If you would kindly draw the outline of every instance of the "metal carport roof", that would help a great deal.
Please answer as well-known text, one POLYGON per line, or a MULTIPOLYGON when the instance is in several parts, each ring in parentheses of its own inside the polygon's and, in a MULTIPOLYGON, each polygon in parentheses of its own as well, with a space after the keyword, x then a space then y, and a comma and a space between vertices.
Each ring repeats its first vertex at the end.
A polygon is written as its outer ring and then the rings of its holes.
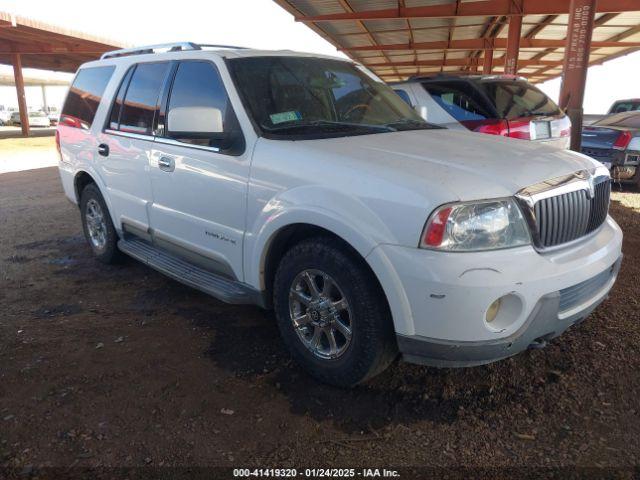
POLYGON ((0 12, 0 64, 13 65, 13 55, 20 54, 22 67, 69 72, 75 72, 82 63, 95 59, 105 52, 124 47, 124 45, 109 40, 43 23, 4 12, 0 12))
MULTIPOLYGON (((508 25, 510 17, 521 17, 521 29, 517 73, 537 83, 562 75, 562 71, 569 18, 570 0, 274 0, 298 20, 306 24, 350 57, 370 67, 374 72, 387 81, 401 80, 410 76, 446 72, 464 73, 482 71, 485 63, 491 63, 490 72, 505 73, 508 42, 508 25)), ((640 49, 640 0, 598 0, 588 65, 595 65, 640 49)))
POLYGON ((0 64, 12 65, 14 72, 14 83, 16 87, 23 135, 29 135, 29 126, 25 93, 25 82, 22 71, 22 67, 68 72, 75 72, 82 63, 99 58, 102 53, 125 46, 115 42, 78 32, 58 27, 4 12, 0 12, 0 64))

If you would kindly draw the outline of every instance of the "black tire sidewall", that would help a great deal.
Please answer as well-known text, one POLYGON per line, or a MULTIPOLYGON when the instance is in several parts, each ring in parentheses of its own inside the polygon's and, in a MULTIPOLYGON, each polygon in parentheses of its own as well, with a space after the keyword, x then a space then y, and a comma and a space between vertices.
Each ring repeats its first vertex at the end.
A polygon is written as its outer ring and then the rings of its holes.
POLYGON ((86 186, 82 191, 80 205, 81 221, 86 241, 97 259, 102 262, 107 264, 112 263, 120 259, 120 253, 117 247, 118 236, 113 225, 109 211, 102 195, 97 186, 93 183, 86 186), (91 241, 86 222, 86 213, 87 203, 93 198, 100 206, 105 217, 107 232, 107 240, 104 250, 98 250, 91 241))
POLYGON ((325 382, 344 387, 353 386, 378 373, 380 363, 389 364, 380 358, 388 353, 390 341, 395 343, 393 336, 393 329, 387 304, 380 287, 367 269, 335 241, 331 239, 319 239, 300 243, 291 249, 283 258, 277 272, 274 284, 274 307, 279 328, 284 341, 294 357, 309 373, 325 382), (327 273, 338 285, 349 303, 353 316, 351 320, 353 332, 351 342, 346 351, 337 359, 326 360, 318 358, 303 345, 290 320, 289 305, 289 290, 296 276, 305 269, 316 269, 327 273))

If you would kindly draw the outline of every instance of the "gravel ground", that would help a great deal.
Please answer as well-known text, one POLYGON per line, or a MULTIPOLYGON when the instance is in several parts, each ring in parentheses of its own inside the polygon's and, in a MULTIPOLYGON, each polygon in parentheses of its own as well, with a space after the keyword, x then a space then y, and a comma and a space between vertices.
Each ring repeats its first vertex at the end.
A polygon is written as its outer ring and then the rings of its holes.
POLYGON ((611 212, 625 232, 624 260, 620 277, 609 299, 579 327, 570 330, 543 350, 530 351, 497 364, 467 369, 434 369, 398 363, 366 385, 347 392, 316 383, 293 364, 283 348, 272 316, 255 307, 226 305, 171 280, 130 259, 120 266, 104 266, 95 262, 82 238, 78 212, 63 196, 55 168, 0 174, 0 466, 28 473, 33 466, 316 466, 412 466, 486 468, 525 467, 533 471, 545 467, 637 468, 640 463, 640 315, 638 309, 640 269, 640 194, 633 190, 615 193, 611 212))

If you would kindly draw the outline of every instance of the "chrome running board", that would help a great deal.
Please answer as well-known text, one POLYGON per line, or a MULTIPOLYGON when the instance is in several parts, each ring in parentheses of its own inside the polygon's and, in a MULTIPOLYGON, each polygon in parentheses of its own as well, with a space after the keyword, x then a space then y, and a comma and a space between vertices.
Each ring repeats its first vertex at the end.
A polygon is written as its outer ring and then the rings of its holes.
POLYGON ((241 282, 226 278, 194 265, 173 254, 159 248, 143 240, 134 238, 120 240, 117 247, 124 253, 142 262, 173 279, 210 295, 226 303, 239 304, 255 304, 263 306, 263 301, 261 293, 248 285, 241 282))

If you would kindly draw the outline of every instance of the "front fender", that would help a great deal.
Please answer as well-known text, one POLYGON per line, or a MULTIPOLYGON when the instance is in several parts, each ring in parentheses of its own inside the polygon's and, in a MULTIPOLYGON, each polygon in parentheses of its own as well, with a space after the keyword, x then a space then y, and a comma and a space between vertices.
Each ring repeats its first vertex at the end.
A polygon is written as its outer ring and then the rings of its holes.
POLYGON ((397 243, 395 236, 371 209, 358 200, 343 193, 333 191, 317 186, 306 186, 287 191, 271 199, 260 212, 245 236, 245 282, 262 291, 266 290, 264 277, 266 258, 271 244, 282 229, 294 224, 306 224, 316 226, 331 232, 352 246, 367 262, 380 282, 388 300, 396 327, 410 319, 410 311, 406 297, 400 282, 394 280, 397 275, 391 265, 370 254, 378 244, 397 243))

